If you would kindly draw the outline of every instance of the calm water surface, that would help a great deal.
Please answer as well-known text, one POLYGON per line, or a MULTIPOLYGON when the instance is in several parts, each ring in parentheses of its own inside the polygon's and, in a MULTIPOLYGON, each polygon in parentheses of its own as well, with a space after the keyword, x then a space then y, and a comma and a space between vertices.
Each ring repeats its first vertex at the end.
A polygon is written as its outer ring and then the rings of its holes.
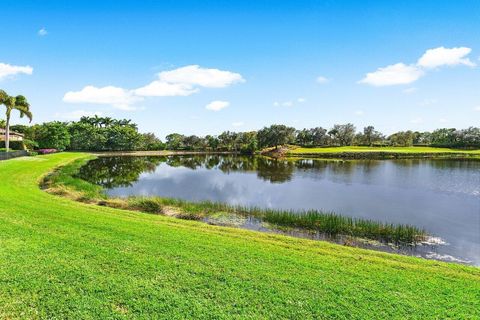
POLYGON ((404 223, 423 227, 446 243, 434 246, 420 246, 407 253, 431 258, 480 265, 480 161, 436 160, 369 160, 339 161, 310 159, 293 161, 267 159, 258 157, 222 156, 195 156, 146 157, 102 157, 92 161, 81 169, 81 177, 104 187, 110 196, 149 195, 180 198, 193 201, 206 200, 258 207, 286 209, 322 209, 346 215, 396 223, 404 223))

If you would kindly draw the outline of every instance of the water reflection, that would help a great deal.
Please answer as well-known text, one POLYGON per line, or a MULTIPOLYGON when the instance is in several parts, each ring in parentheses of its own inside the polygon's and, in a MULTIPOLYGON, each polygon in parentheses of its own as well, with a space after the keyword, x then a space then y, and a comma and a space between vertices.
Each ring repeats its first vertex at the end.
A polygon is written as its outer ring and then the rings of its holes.
POLYGON ((79 171, 79 176, 88 181, 108 189, 119 187, 127 187, 132 185, 132 183, 137 181, 141 173, 146 172, 154 172, 158 164, 166 161, 166 157, 101 157, 89 162, 88 165, 81 167, 79 171))
POLYGON ((142 195, 156 195, 168 197, 177 197, 193 201, 208 200, 240 205, 296 210, 307 209, 322 209, 352 216, 390 222, 411 224, 424 228, 445 240, 448 244, 425 254, 451 256, 480 265, 480 161, 406 159, 402 160, 349 160, 345 161, 305 159, 292 161, 255 157, 205 155, 190 156, 146 157, 107 157, 94 160, 80 170, 82 178, 108 189, 108 194, 115 196, 142 195))

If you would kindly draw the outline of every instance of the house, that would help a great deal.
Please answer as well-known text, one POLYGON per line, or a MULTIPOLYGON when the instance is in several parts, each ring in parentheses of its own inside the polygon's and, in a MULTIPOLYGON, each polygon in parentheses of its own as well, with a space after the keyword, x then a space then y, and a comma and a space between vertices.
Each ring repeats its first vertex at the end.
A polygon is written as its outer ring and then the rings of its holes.
MULTIPOLYGON (((13 131, 10 131, 10 141, 23 141, 24 137, 24 135, 13 131)), ((5 141, 5 137, 6 131, 4 128, 0 128, 0 141, 5 141)))

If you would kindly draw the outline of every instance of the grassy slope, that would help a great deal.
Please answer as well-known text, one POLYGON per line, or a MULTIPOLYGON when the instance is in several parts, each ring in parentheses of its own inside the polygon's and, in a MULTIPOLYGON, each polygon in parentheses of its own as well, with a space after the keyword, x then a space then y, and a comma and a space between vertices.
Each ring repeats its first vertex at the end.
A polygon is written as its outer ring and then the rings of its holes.
POLYGON ((288 153, 297 154, 302 154, 307 153, 311 154, 318 153, 330 153, 353 152, 382 152, 405 153, 463 153, 467 154, 480 155, 480 150, 466 150, 445 148, 425 147, 375 147, 353 146, 346 147, 337 147, 315 148, 299 148, 293 149, 288 153))
POLYGON ((38 189, 37 184, 40 177, 53 168, 83 155, 66 153, 32 158, 21 158, 0 162, 0 318, 104 318, 159 317, 168 319, 200 317, 207 318, 374 318, 475 318, 480 308, 480 269, 345 247, 327 243, 211 226, 205 224, 84 204, 53 196, 38 189))

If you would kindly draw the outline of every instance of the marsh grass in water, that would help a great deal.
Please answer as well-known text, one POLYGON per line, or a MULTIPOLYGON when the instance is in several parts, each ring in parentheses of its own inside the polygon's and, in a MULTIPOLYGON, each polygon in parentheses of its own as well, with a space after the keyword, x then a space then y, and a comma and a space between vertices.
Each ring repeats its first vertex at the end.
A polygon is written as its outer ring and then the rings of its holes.
POLYGON ((190 220, 204 220, 209 217, 222 216, 230 216, 234 219, 240 217, 254 217, 275 227, 288 227, 323 233, 332 236, 342 235, 375 240, 387 243, 402 244, 400 245, 415 244, 426 240, 428 233, 423 229, 409 225, 385 223, 371 220, 344 216, 334 213, 314 210, 300 211, 265 209, 253 207, 234 206, 222 203, 208 201, 194 202, 174 198, 148 197, 108 198, 101 187, 83 180, 77 176, 79 168, 85 164, 87 160, 83 159, 57 169, 43 179, 42 185, 48 192, 69 197, 75 200, 117 208, 141 211, 146 213, 167 215, 190 220))

